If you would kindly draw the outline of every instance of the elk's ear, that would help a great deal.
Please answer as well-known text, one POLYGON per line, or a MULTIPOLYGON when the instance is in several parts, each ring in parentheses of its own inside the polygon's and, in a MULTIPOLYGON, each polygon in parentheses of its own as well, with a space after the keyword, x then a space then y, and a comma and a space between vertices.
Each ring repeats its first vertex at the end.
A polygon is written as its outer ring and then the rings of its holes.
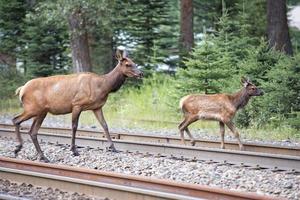
POLYGON ((120 61, 121 61, 125 58, 127 57, 127 53, 125 47, 121 46, 120 45, 117 49, 116 54, 116 59, 120 61))
POLYGON ((128 54, 126 50, 123 50, 122 57, 125 58, 129 55, 128 54))
POLYGON ((241 84, 245 87, 248 85, 249 81, 249 79, 244 77, 243 75, 241 78, 241 84))
POLYGON ((115 57, 118 61, 121 61, 123 58, 122 54, 124 54, 118 49, 117 49, 115 57))

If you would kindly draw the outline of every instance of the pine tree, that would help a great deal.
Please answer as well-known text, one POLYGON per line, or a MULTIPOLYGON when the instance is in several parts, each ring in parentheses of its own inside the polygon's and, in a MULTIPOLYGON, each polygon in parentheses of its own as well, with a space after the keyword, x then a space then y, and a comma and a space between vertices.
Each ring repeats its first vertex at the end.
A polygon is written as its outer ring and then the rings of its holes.
POLYGON ((29 76, 37 77, 38 76, 47 76, 63 72, 67 70, 70 65, 70 60, 67 56, 68 40, 68 34, 66 26, 62 23, 58 23, 57 19, 54 14, 54 16, 49 17, 48 12, 41 7, 37 7, 35 11, 28 13, 25 20, 25 24, 24 33, 22 37, 22 47, 20 57, 21 57, 25 67, 29 76))
POLYGON ((172 17, 174 10, 174 1, 166 0, 143 0, 139 1, 131 0, 124 1, 122 0, 116 2, 116 14, 118 14, 115 20, 115 36, 116 34, 115 43, 118 45, 123 45, 128 47, 134 49, 133 55, 135 62, 152 69, 156 67, 151 64, 152 57, 156 57, 156 62, 162 62, 174 49, 174 44, 177 44, 174 28, 179 28, 175 26, 176 18, 172 17), (161 57, 154 56, 157 49, 162 50, 159 53, 161 57), (128 9, 124 9, 125 6, 128 9))
POLYGON ((231 72, 231 66, 230 61, 229 54, 216 43, 215 44, 216 38, 212 37, 206 39, 200 46, 195 48, 195 49, 191 54, 191 58, 188 58, 185 62, 186 69, 180 69, 177 75, 178 77, 177 88, 180 94, 199 93, 211 94, 220 92, 224 86, 224 80, 230 76, 231 72))
POLYGON ((4 0, 0 0, 0 58, 6 57, 5 59, 0 61, 12 66, 16 66, 16 62, 18 50, 20 46, 20 38, 23 33, 23 25, 24 25, 23 21, 25 17, 26 13, 29 8, 29 6, 25 0, 14 0, 8 1, 4 0))

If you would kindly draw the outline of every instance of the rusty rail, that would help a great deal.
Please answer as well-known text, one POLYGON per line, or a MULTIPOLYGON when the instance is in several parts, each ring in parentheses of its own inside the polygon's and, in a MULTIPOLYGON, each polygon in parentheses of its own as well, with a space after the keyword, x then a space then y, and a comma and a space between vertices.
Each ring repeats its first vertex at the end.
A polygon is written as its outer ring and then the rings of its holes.
POLYGON ((192 184, 180 183, 166 180, 136 176, 122 174, 97 170, 66 166, 42 163, 9 158, 0 157, 0 172, 1 178, 11 180, 17 182, 26 182, 35 185, 57 188, 68 191, 79 192, 89 195, 104 196, 109 198, 127 200, 135 200, 144 199, 142 200, 167 199, 194 200, 199 199, 211 199, 215 200, 219 199, 226 200, 255 200, 261 200, 280 199, 272 196, 260 195, 253 193, 249 193, 222 189, 214 187, 192 184))
MULTIPOLYGON (((279 170, 283 170, 300 171, 300 156, 279 155, 263 153, 232 150, 200 147, 196 147, 170 144, 163 144, 144 142, 140 142, 124 140, 114 140, 114 143, 117 149, 123 151, 129 151, 133 152, 138 151, 144 153, 151 153, 180 158, 180 157, 207 161, 211 161, 223 163, 229 163, 259 168, 262 167, 279 170)), ((79 146, 88 146, 94 148, 106 149, 107 143, 106 138, 97 138, 82 136, 78 136, 75 143, 79 146)), ((52 134, 39 132, 38 138, 40 141, 44 141, 56 144, 69 144, 71 140, 69 135, 52 134)), ((15 137, 14 131, 7 129, 0 129, 0 136, 11 138, 15 137)), ((30 139, 29 135, 25 132, 21 131, 24 139, 30 139)))
MULTIPOLYGON (((180 138, 172 136, 161 136, 147 135, 139 133, 135 134, 129 133, 123 133, 111 132, 111 136, 113 139, 146 142, 160 143, 167 144, 181 144, 180 138)), ((288 146, 274 145, 260 144, 248 142, 244 142, 245 151, 256 152, 285 155, 296 156, 300 156, 300 147, 294 146, 286 147, 288 146)), ((219 141, 204 139, 196 139, 195 147, 220 148, 220 143, 219 141)), ((85 136, 99 138, 105 138, 105 135, 103 131, 94 130, 78 129, 77 136, 85 136)), ((71 129, 65 128, 41 127, 39 132, 43 132, 57 134, 62 134, 71 135, 71 129)), ((239 150, 239 147, 237 143, 232 141, 225 141, 226 149, 233 150, 239 150)), ((0 128, 9 129, 14 129, 14 126, 10 124, 0 124, 0 128)), ((29 127, 25 126, 21 126, 24 131, 28 131, 29 127)))

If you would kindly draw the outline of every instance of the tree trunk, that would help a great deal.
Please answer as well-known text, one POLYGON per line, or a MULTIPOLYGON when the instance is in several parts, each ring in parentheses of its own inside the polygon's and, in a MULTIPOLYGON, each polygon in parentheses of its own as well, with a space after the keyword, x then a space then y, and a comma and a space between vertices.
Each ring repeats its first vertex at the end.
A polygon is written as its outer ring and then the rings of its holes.
POLYGON ((181 59, 182 61, 182 57, 187 55, 192 49, 194 44, 193 25, 193 0, 181 0, 180 3, 181 7, 180 32, 180 39, 179 43, 181 55, 181 59))
POLYGON ((70 15, 68 19, 70 31, 71 31, 71 45, 72 53, 73 71, 76 72, 80 72, 91 71, 92 69, 91 61, 90 56, 88 38, 88 34, 86 28, 85 20, 84 18, 84 14, 82 13, 80 8, 76 8, 70 15))
POLYGON ((267 0, 267 33, 270 47, 275 47, 276 50, 282 51, 289 55, 292 55, 293 53, 292 47, 289 35, 289 30, 287 20, 287 15, 286 0, 267 0))

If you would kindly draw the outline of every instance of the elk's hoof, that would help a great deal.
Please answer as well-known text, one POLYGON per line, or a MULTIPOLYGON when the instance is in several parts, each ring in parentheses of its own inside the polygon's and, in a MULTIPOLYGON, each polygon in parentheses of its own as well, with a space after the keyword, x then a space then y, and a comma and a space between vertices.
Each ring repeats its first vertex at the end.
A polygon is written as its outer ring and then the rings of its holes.
POLYGON ((18 152, 22 149, 22 145, 17 145, 14 151, 15 156, 17 156, 18 152))
POLYGON ((110 147, 106 147, 106 151, 111 152, 117 153, 121 151, 115 150, 117 149, 113 146, 108 146, 110 147))
POLYGON ((43 155, 39 156, 39 161, 43 162, 48 163, 50 162, 48 158, 43 155))
POLYGON ((72 150, 73 154, 73 156, 79 156, 80 155, 77 150, 72 150))
POLYGON ((79 152, 78 152, 76 147, 74 145, 73 148, 72 146, 70 150, 73 152, 73 156, 79 156, 79 152))

